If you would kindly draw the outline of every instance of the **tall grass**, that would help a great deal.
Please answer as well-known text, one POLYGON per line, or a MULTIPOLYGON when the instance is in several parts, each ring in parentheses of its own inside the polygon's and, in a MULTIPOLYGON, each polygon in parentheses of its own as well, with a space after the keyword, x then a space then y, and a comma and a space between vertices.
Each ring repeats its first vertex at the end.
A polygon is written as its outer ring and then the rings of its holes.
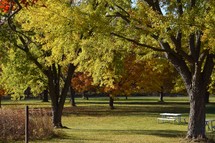
MULTIPOLYGON (((19 140, 23 140, 25 136, 25 114, 24 110, 19 109, 15 109, 3 108, 1 109, 0 110, 0 140, 2 141, 19 140)), ((54 133, 54 131, 50 115, 49 115, 48 111, 40 109, 35 109, 37 110, 30 110, 29 115, 29 135, 30 139, 40 139, 49 137, 53 135, 54 133)))

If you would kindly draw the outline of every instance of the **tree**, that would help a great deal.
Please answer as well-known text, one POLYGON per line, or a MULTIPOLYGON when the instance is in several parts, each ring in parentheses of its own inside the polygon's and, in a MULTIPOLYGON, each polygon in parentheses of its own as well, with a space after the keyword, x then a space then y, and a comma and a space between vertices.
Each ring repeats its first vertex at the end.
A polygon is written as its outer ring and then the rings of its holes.
POLYGON ((75 90, 75 91, 79 92, 83 92, 91 90, 93 90, 94 86, 91 84, 93 83, 92 79, 93 81, 92 77, 89 76, 89 73, 86 73, 78 72, 76 73, 75 74, 73 78, 72 77, 71 83, 73 87, 75 90))
POLYGON ((158 58, 149 59, 146 61, 146 65, 144 67, 145 70, 143 71, 146 71, 144 77, 145 77, 145 81, 147 81, 145 84, 145 90, 149 92, 157 91, 159 93, 160 97, 160 102, 164 102, 163 97, 165 93, 169 93, 173 92, 174 88, 175 83, 176 85, 176 80, 178 76, 178 75, 175 69, 171 66, 169 62, 167 61, 162 57, 156 57, 158 58))
POLYGON ((205 97, 214 65, 214 44, 210 46, 209 41, 214 38, 204 38, 204 36, 211 37, 207 33, 211 32, 210 25, 215 22, 213 18, 214 12, 214 2, 210 1, 197 0, 185 1, 178 0, 176 1, 171 1, 167 0, 163 1, 158 0, 154 1, 149 0, 137 1, 136 6, 131 6, 131 2, 123 1, 112 2, 108 3, 109 7, 107 10, 106 17, 110 18, 111 16, 114 22, 115 30, 110 33, 112 35, 133 43, 143 48, 146 48, 155 51, 164 53, 166 58, 176 69, 181 76, 185 85, 188 94, 190 99, 190 109, 188 130, 187 134, 187 138, 192 139, 206 139, 205 130, 205 106, 204 97, 205 97))
POLYGON ((83 37, 84 32, 80 33, 78 31, 75 27, 75 22, 69 18, 71 17, 75 19, 80 17, 76 15, 78 10, 74 7, 72 8, 68 3, 59 1, 38 1, 37 5, 34 5, 25 9, 21 5, 18 1, 14 1, 17 7, 13 13, 9 12, 9 17, 5 17, 10 27, 3 35, 3 37, 7 37, 10 41, 10 46, 9 46, 2 42, 1 44, 9 49, 6 55, 8 56, 3 69, 4 73, 3 77, 10 77, 5 84, 9 89, 15 91, 14 94, 20 96, 21 89, 25 89, 22 83, 27 83, 26 86, 35 87, 34 91, 32 88, 32 92, 37 90, 44 90, 47 86, 51 100, 53 116, 53 123, 55 127, 63 127, 61 119, 64 105, 68 90, 70 86, 70 82, 76 67, 73 62, 80 52, 79 41, 83 37), (41 83, 42 88, 40 87, 38 83, 41 83), (23 56, 23 60, 19 58, 23 56), (11 67, 15 70, 10 70, 11 67), (13 82, 14 86, 11 86, 13 82), (35 86, 31 85, 35 83, 35 86))
MULTIPOLYGON (((95 87, 96 86, 92 85, 93 81, 92 83, 92 76, 91 78, 88 74, 90 73, 86 73, 79 72, 75 73, 71 81, 71 88, 72 86, 71 93, 71 98, 72 106, 76 106, 75 103, 75 97, 74 99, 75 92, 83 93, 83 97, 84 99, 86 95, 84 94, 88 91, 92 91, 95 87)), ((87 99, 88 101, 88 96, 86 97, 87 99)))
POLYGON ((26 98, 29 98, 30 96, 31 94, 32 96, 31 89, 30 87, 27 87, 27 89, 25 89, 24 94, 26 98))
POLYGON ((145 55, 145 57, 141 59, 138 58, 135 53, 130 53, 124 60, 124 65, 123 63, 124 71, 119 80, 113 84, 113 88, 109 88, 109 89, 113 95, 123 95, 128 96, 133 93, 148 92, 154 92, 156 91, 162 94, 165 94, 162 92, 171 92, 174 86, 175 77, 177 76, 176 72, 170 64, 165 60, 161 57, 157 58, 155 57, 159 55, 145 55))
MULTIPOLYGON (((89 58, 86 59, 87 56, 85 42, 80 42, 83 40, 87 40, 87 38, 93 36, 94 28, 89 25, 91 18, 96 19, 96 15, 90 17, 81 12, 80 9, 87 9, 90 7, 77 7, 73 4, 62 1, 38 1, 36 5, 24 9, 19 1, 15 0, 13 2, 8 0, 10 8, 3 11, 9 14, 4 15, 3 24, 6 35, 4 35, 2 31, 2 38, 7 36, 6 41, 10 40, 11 43, 7 45, 2 41, 2 45, 8 49, 6 52, 8 56, 12 56, 12 58, 8 58, 7 62, 4 63, 4 78, 9 77, 7 73, 12 73, 10 77, 12 82, 6 81, 9 90, 16 90, 15 95, 19 96, 21 89, 24 89, 24 85, 32 87, 38 88, 38 86, 32 86, 31 83, 39 83, 37 82, 29 82, 35 80, 42 79, 42 86, 41 91, 48 87, 52 104, 53 118, 53 122, 56 127, 62 127, 61 119, 63 107, 70 82, 77 65, 82 65, 83 62, 88 62, 89 58), (26 73, 26 69, 30 69, 39 74, 33 74, 30 71, 29 74, 22 75, 22 73, 26 73), (22 84, 17 84, 19 80, 13 80, 14 77, 18 77, 16 79, 21 79, 22 84), (21 55, 26 62, 22 65, 23 60, 20 60, 21 55), (15 68, 12 72, 8 70, 13 67, 15 68), (7 21, 9 29, 5 26, 7 21), (36 78, 38 75, 43 78, 36 78), (14 59, 17 63, 12 63, 14 59), (32 74, 31 78, 27 76, 32 74), (13 87, 11 83, 15 83, 13 87), (16 76, 21 75, 23 76, 16 76)), ((109 82, 109 79, 105 78, 105 82, 109 82)), ((104 27, 104 24, 99 23, 100 26, 104 27)), ((87 50, 92 49, 91 45, 87 50)), ((112 64, 110 60, 108 64, 112 64)))
MULTIPOLYGON (((80 93, 87 94, 85 93, 91 91, 103 93, 107 93, 109 97, 109 105, 110 109, 114 109, 114 98, 116 95, 117 97, 116 92, 112 92, 112 91, 116 91, 115 90, 107 86, 107 87, 104 86, 102 87, 97 84, 95 84, 93 83, 93 79, 90 75, 90 73, 77 72, 72 79, 72 86, 74 89, 76 91, 80 93)), ((86 97, 87 99, 88 101, 88 96, 86 97)), ((82 96, 87 96, 85 95, 84 95, 82 96)))
POLYGON ((71 96, 70 101, 72 106, 75 107, 76 106, 75 99, 75 91, 71 85, 70 87, 70 92, 71 96))
POLYGON ((45 102, 49 102, 48 99, 49 95, 47 94, 49 94, 47 89, 43 90, 44 91, 40 94, 42 97, 42 101, 45 102))
POLYGON ((0 107, 1 109, 1 104, 2 96, 6 95, 5 94, 5 90, 1 89, 0 90, 0 107))

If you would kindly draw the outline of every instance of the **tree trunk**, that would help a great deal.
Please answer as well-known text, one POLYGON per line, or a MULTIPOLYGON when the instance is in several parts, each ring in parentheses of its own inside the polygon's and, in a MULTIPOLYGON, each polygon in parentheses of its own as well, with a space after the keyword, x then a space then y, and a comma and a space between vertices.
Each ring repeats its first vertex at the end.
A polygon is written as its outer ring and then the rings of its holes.
POLYGON ((110 96, 109 99, 109 105, 110 109, 114 109, 114 100, 112 96, 110 96))
POLYGON ((50 70, 46 71, 48 72, 48 84, 49 92, 51 100, 52 108, 52 116, 54 127, 58 128, 62 128, 63 127, 62 122, 62 116, 64 105, 66 99, 67 93, 71 84, 71 79, 75 69, 75 66, 71 64, 68 66, 68 70, 66 74, 67 74, 65 80, 64 79, 64 84, 62 89, 60 89, 59 83, 61 76, 61 72, 60 67, 59 65, 57 69, 55 65, 54 65, 48 69, 50 70))
POLYGON ((25 97, 28 99, 32 93, 31 94, 31 89, 32 88, 28 87, 27 88, 24 92, 25 97))
POLYGON ((206 87, 199 86, 197 87, 193 87, 191 91, 189 92, 190 102, 190 107, 189 122, 188 127, 187 138, 196 139, 206 139, 205 130, 205 122, 206 112, 205 101, 206 87))
POLYGON ((84 91, 83 94, 83 99, 89 100, 89 99, 88 95, 86 91, 84 91))
POLYGON ((52 117, 53 123, 55 128, 62 128, 63 127, 61 117, 62 119, 62 114, 63 110, 60 108, 59 108, 57 103, 55 104, 53 104, 52 109, 52 117))
POLYGON ((164 93, 163 95, 163 92, 159 92, 160 100, 160 102, 164 102, 163 97, 164 93))
POLYGON ((205 102, 206 104, 209 103, 209 96, 210 94, 207 90, 205 97, 205 102))
POLYGON ((160 102, 164 102, 163 98, 164 94, 163 91, 163 87, 161 85, 161 91, 159 92, 160 98, 160 102))
POLYGON ((44 90, 43 93, 43 102, 48 102, 48 90, 44 90))
POLYGON ((71 104, 74 108, 76 106, 75 99, 75 90, 71 87, 70 86, 70 91, 71 97, 70 102, 71 100, 71 104))
POLYGON ((59 99, 59 92, 56 92, 55 85, 53 84, 53 80, 50 80, 53 78, 49 77, 48 82, 49 80, 49 93, 51 98, 52 112, 52 120, 54 127, 59 128, 63 127, 62 126, 61 120, 62 112, 59 107, 59 101, 58 103, 59 99))

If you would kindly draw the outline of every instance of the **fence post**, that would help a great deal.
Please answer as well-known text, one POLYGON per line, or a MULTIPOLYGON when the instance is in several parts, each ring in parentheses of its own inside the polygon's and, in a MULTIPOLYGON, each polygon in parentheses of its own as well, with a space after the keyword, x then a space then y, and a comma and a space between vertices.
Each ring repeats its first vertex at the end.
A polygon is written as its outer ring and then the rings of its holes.
POLYGON ((25 143, 28 143, 29 137, 28 131, 29 121, 29 109, 27 105, 25 108, 25 143))

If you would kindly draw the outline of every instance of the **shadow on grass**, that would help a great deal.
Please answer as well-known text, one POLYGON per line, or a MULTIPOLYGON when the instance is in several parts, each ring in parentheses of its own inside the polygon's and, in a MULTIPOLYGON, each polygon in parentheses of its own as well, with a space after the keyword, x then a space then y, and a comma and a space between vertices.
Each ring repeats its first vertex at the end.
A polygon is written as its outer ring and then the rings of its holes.
MULTIPOLYGON (((178 105, 176 104, 181 105, 183 105, 181 104, 186 105, 190 103, 188 102, 182 102, 184 101, 180 102, 165 102, 153 101, 149 102, 151 101, 148 102, 144 100, 145 101, 138 100, 140 101, 134 100, 136 101, 132 101, 128 100, 130 101, 115 101, 114 104, 116 105, 120 104, 123 105, 121 104, 134 105, 169 105, 173 104, 178 105)), ((77 102, 77 104, 96 104, 98 105, 101 104, 99 105, 103 104, 107 104, 110 102, 106 101, 99 101, 99 102, 88 100, 89 101, 85 101, 77 102)))
MULTIPOLYGON (((66 141, 73 142, 93 141, 96 142, 112 142, 114 141, 110 139, 112 138, 108 138, 109 136, 116 135, 126 136, 133 135, 148 135, 160 137, 167 138, 181 138, 182 140, 185 139, 186 131, 170 130, 117 130, 99 129, 69 129, 73 132, 80 132, 84 135, 80 137, 73 135, 67 135, 64 131, 60 130, 59 129, 60 135, 56 136, 53 138, 51 139, 54 139, 53 142, 58 142, 58 141, 63 139, 65 143, 66 141), (100 138, 95 138, 87 136, 84 136, 85 133, 89 134, 86 132, 90 132, 92 134, 98 134, 107 136, 108 137, 100 138)), ((209 139, 213 139, 214 138, 214 134, 210 134, 208 135, 209 139)), ((45 140, 43 141, 47 141, 49 140, 45 140)))
MULTIPOLYGON (((52 137, 53 141, 51 142, 60 142, 57 140, 65 140, 62 142, 67 142, 67 141, 71 142, 73 141, 77 142, 88 141, 93 141, 97 142, 95 141, 99 142, 97 141, 102 142, 100 141, 104 142, 104 141, 108 142, 113 141, 108 139, 108 138, 97 139, 99 138, 88 138, 84 136, 80 137, 73 135, 68 135, 66 132, 68 131, 64 129, 57 129, 55 136, 52 137)), ((84 132, 86 130, 79 130, 80 132, 84 132)), ((74 129, 70 129, 69 127, 69 130, 73 130, 74 132, 74 129)), ((86 132, 90 131, 91 130, 87 130, 86 132)), ((49 140, 43 140, 46 141, 51 141, 49 140)), ((93 134, 93 131, 92 132, 93 134)))
POLYGON ((184 137, 186 133, 185 131, 169 130, 118 130, 100 129, 69 129, 73 132, 81 132, 83 133, 83 136, 82 137, 72 136, 74 135, 70 136, 66 135, 66 133, 63 133, 61 130, 61 136, 59 136, 56 138, 54 139, 63 139, 73 141, 94 141, 107 142, 111 142, 112 140, 108 138, 103 138, 101 139, 97 138, 93 138, 85 137, 84 135, 86 132, 90 132, 92 134, 98 134, 107 136, 116 135, 126 136, 133 135, 148 135, 161 137, 168 138, 178 138, 178 137, 182 138, 184 137))
MULTIPOLYGON (((144 116, 142 115, 151 116, 157 116, 161 113, 166 112, 177 113, 181 113, 185 116, 189 116, 189 103, 187 103, 181 102, 183 103, 175 102, 162 103, 156 102, 150 102, 152 103, 146 102, 140 103, 136 103, 130 102, 132 103, 115 104, 116 109, 113 110, 109 109, 108 103, 107 106, 101 105, 103 103, 96 103, 96 105, 90 105, 90 104, 74 107, 76 108, 66 107, 64 109, 64 114, 65 116, 73 114, 75 115, 79 115, 98 116, 132 116, 134 115, 139 116, 137 115, 144 116)), ((208 114, 212 114, 215 113, 215 103, 209 103, 211 104, 207 104, 207 110, 206 110, 208 114)))
POLYGON ((170 138, 177 137, 181 137, 185 135, 186 133, 185 131, 171 130, 117 130, 95 129, 72 129, 73 131, 84 132, 96 133, 97 132, 105 134, 106 134, 110 133, 108 134, 121 135, 150 135, 162 137, 172 137, 170 138))
POLYGON ((160 113, 165 112, 184 113, 182 114, 188 115, 189 111, 189 106, 181 105, 174 105, 170 104, 168 107, 167 105, 161 106, 156 106, 152 104, 152 105, 143 106, 139 105, 123 106, 116 106, 115 105, 116 109, 112 110, 107 106, 108 107, 102 106, 80 106, 73 108, 69 107, 65 107, 63 112, 65 116, 68 116, 72 114, 74 115, 78 115, 99 116, 138 116, 138 115, 142 116, 146 115, 147 116, 158 116, 160 113))
POLYGON ((215 114, 215 103, 210 103, 206 105, 206 110, 207 108, 206 112, 211 114, 215 114))

